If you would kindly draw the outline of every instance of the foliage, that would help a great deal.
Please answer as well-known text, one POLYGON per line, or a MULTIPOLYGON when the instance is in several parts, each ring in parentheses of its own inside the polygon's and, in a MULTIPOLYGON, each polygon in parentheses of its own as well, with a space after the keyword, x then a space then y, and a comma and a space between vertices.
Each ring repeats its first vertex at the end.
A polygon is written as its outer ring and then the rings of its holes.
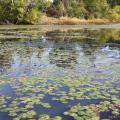
POLYGON ((86 7, 85 7, 88 12, 87 17, 90 18, 98 18, 105 17, 105 15, 104 15, 107 11, 109 7, 109 6, 106 0, 91 0, 93 1, 89 0, 84 0, 86 7))
POLYGON ((119 21, 120 19, 120 6, 115 6, 114 8, 109 11, 108 18, 113 21, 119 21))
POLYGON ((117 5, 120 5, 120 0, 107 0, 107 2, 111 5, 109 6, 113 7, 117 5))
POLYGON ((61 1, 60 2, 60 3, 56 5, 56 7, 62 17, 65 13, 65 10, 63 5, 61 1))
POLYGON ((84 2, 80 0, 78 3, 76 0, 72 0, 74 1, 71 1, 71 5, 68 12, 68 15, 72 17, 84 18, 87 13, 87 11, 86 11, 84 2))
POLYGON ((64 15, 71 17, 75 17, 83 19, 96 19, 101 18, 99 19, 106 18, 107 18, 111 20, 112 21, 118 21, 119 23, 120 13, 119 11, 120 7, 120 1, 118 0, 65 0, 54 0, 52 4, 51 1, 52 0, 0 0, 0 23, 4 23, 23 24, 31 24, 38 23, 40 19, 42 14, 46 14, 46 12, 48 16, 55 17, 66 16, 64 15), (47 12, 48 11, 50 12, 47 12))
POLYGON ((48 3, 47 1, 45 5, 45 1, 42 3, 41 1, 38 5, 39 0, 32 0, 34 1, 28 0, 9 0, 3 1, 4 0, 0 1, 0 21, 6 23, 13 23, 17 24, 24 23, 32 23, 38 21, 40 17, 40 14, 43 10, 44 9, 40 7, 43 6, 40 4, 44 4, 43 8, 44 7, 46 6, 46 8, 48 3))
POLYGON ((33 23, 38 21, 40 17, 40 15, 39 11, 36 10, 38 9, 33 9, 30 11, 29 12, 23 20, 24 21, 28 23, 33 23))
POLYGON ((39 11, 44 12, 46 12, 47 8, 50 6, 51 2, 48 0, 38 0, 37 2, 37 6, 39 10, 39 11))
MULTIPOLYGON (((70 17, 75 17, 85 19, 89 19, 102 18, 100 19, 104 18, 108 18, 111 20, 115 20, 115 21, 117 20, 118 22, 120 14, 118 11, 120 3, 119 0, 92 0, 93 1, 89 0, 66 0, 70 2, 69 3, 67 6, 69 6, 66 11, 67 12, 66 14, 70 17), (109 14, 109 17, 108 16, 109 14)), ((56 7, 57 9, 58 5, 59 4, 60 6, 61 2, 60 0, 54 0, 54 4, 56 7)), ((63 1, 64 10, 66 8, 64 4, 64 0, 63 1)), ((58 11, 61 11, 61 9, 58 9, 58 11)), ((63 14, 60 15, 63 16, 63 14)))

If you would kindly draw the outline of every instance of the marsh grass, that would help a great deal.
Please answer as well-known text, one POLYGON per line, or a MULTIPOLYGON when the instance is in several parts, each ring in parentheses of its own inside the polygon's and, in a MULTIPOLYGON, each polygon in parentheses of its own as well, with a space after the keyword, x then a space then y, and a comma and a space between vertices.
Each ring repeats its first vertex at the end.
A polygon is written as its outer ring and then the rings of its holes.
POLYGON ((111 23, 111 21, 107 19, 87 19, 89 20, 74 18, 64 17, 56 18, 44 16, 42 16, 40 23, 40 24, 44 24, 47 25, 45 24, 50 25, 76 25, 91 24, 106 24, 111 23))

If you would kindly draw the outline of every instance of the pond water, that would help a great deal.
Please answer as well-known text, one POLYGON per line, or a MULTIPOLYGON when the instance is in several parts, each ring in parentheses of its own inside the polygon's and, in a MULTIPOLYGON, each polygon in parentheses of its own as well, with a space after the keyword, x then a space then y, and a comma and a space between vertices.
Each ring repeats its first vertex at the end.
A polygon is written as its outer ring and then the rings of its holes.
POLYGON ((64 26, 60 27, 56 26, 2 26, 0 28, 0 120, 120 120, 120 27, 108 26, 75 26, 64 26))

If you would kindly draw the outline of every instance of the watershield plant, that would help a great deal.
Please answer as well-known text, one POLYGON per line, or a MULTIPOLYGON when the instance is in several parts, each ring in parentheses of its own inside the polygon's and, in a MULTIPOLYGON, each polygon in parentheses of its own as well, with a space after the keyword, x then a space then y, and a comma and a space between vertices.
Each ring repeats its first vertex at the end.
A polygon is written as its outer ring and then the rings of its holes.
MULTIPOLYGON (((79 56, 81 50, 75 50, 79 48, 74 47, 74 43, 72 43, 73 49, 68 45, 68 49, 63 47, 64 44, 60 43, 60 47, 58 42, 54 42, 53 47, 49 48, 41 47, 44 42, 39 40, 35 42, 39 43, 40 41, 40 46, 35 44, 32 47, 30 40, 27 48, 27 44, 20 47, 15 44, 14 47, 9 47, 7 51, 5 47, 3 48, 8 52, 16 49, 17 53, 17 57, 24 57, 20 59, 26 65, 20 67, 27 67, 27 68, 21 76, 8 78, 6 74, 6 80, 1 78, 0 83, 0 111, 3 112, 8 113, 9 116, 15 120, 27 119, 52 120, 62 120, 61 115, 65 114, 67 117, 71 117, 76 120, 99 120, 102 113, 109 113, 117 119, 120 115, 120 98, 119 94, 120 90, 119 86, 120 70, 120 66, 118 61, 110 61, 106 64, 96 63, 96 66, 91 66, 90 57, 91 48, 88 43, 84 45, 85 40, 83 43, 82 42, 83 46, 80 46, 82 50, 82 56, 79 56), (13 90, 13 94, 8 95, 3 89, 5 84, 9 84, 11 90, 13 90), (26 64, 29 61, 33 65, 29 66, 33 75, 30 75, 28 67, 26 64), (53 116, 52 111, 56 111, 53 116), (32 62, 35 60, 37 63, 32 62), (29 60, 31 56, 31 62, 29 60), (55 106, 60 106, 59 108, 55 106)), ((95 50, 96 58, 97 56, 96 62, 100 62, 106 57, 106 53, 100 51, 102 49, 96 46, 98 50, 95 50)), ((105 118, 109 120, 109 115, 105 118)))

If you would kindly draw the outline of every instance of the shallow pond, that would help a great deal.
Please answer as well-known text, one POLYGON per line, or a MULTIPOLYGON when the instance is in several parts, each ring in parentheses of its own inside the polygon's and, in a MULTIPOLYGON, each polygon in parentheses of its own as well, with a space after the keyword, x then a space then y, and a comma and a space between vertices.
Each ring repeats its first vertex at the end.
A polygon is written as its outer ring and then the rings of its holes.
POLYGON ((14 26, 1 26, 0 29, 0 120, 120 120, 120 28, 115 25, 115 27, 107 26, 60 26, 14 26))

